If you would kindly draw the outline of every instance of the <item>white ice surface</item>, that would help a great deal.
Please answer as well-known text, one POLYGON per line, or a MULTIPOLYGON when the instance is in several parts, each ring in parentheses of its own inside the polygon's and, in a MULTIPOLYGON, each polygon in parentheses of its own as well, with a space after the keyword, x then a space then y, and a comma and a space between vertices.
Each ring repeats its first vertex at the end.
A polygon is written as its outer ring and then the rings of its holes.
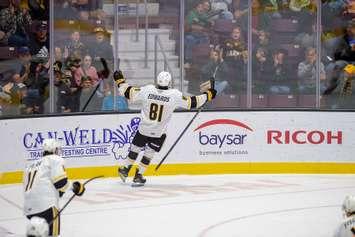
MULTIPOLYGON (((148 177, 146 186, 138 188, 132 188, 129 183, 123 185, 119 178, 111 178, 96 180, 88 184, 84 196, 75 198, 63 212, 61 220, 61 237, 203 237, 311 237, 315 236, 320 237, 332 236, 334 230, 342 218, 341 204, 345 196, 349 194, 355 194, 355 175, 210 175, 208 176, 170 176, 148 177)), ((23 199, 21 185, 2 185, 0 189, 0 237, 23 236, 27 221, 22 212, 23 199)), ((65 203, 72 193, 70 192, 61 200, 61 206, 65 203)))

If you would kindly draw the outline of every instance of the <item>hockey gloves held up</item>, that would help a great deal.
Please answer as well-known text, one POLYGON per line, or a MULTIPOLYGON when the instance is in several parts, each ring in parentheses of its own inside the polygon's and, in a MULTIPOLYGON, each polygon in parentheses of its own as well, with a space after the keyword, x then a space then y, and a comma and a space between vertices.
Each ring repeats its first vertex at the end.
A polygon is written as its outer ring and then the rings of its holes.
POLYGON ((75 181, 72 185, 72 189, 75 195, 76 194, 78 196, 82 196, 85 191, 85 189, 84 184, 81 183, 77 181, 75 181))
POLYGON ((202 93, 207 95, 207 101, 209 101, 213 100, 216 96, 217 92, 214 88, 212 88, 208 89, 206 92, 202 93))
POLYGON ((121 85, 119 84, 125 83, 125 79, 121 70, 117 71, 115 71, 113 75, 113 78, 115 82, 119 87, 121 85))

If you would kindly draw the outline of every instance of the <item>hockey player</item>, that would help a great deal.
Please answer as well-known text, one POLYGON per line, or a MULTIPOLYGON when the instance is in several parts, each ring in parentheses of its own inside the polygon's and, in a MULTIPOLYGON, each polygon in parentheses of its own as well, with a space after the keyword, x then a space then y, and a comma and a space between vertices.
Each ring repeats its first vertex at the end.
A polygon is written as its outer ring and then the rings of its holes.
POLYGON ((171 81, 171 73, 164 71, 160 72, 157 78, 157 85, 149 85, 139 88, 128 85, 121 71, 114 72, 114 79, 119 89, 120 94, 129 100, 141 103, 141 121, 138 130, 133 139, 128 156, 123 166, 119 167, 118 172, 124 183, 132 166, 135 162, 140 151, 145 148, 143 157, 139 163, 134 176, 132 186, 141 186, 145 184, 146 180, 143 176, 146 169, 150 163, 155 153, 160 151, 166 138, 165 130, 175 108, 180 107, 187 109, 199 108, 207 101, 214 99, 217 92, 213 86, 200 95, 196 96, 183 96, 180 90, 168 88, 171 81))
MULTIPOLYGON (((59 205, 58 207, 59 198, 62 197, 69 185, 69 183, 64 165, 64 160, 58 155, 60 147, 55 139, 45 139, 43 142, 43 156, 42 158, 26 167, 24 174, 24 213, 28 219, 30 219, 35 216, 45 219, 49 225, 49 236, 58 236, 60 233, 60 217, 58 214, 59 205)), ((85 189, 84 185, 77 181, 72 184, 72 190, 75 194, 80 196, 84 193, 85 189)))
POLYGON ((355 196, 347 196, 344 201, 342 207, 342 211, 343 209, 345 219, 342 222, 337 229, 335 233, 334 237, 355 237, 355 196))
POLYGON ((26 231, 26 237, 48 237, 49 231, 48 224, 45 219, 35 216, 31 218, 31 219, 27 226, 26 231))

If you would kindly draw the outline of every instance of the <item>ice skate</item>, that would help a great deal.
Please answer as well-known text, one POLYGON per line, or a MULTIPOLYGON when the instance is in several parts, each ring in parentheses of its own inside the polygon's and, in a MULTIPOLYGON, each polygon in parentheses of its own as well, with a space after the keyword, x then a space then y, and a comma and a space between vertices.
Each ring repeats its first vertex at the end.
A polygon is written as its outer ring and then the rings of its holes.
POLYGON ((118 173, 120 177, 123 182, 126 182, 126 178, 128 177, 128 174, 130 170, 131 166, 125 167, 126 166, 121 166, 120 168, 119 166, 118 173))
POLYGON ((140 170, 136 169, 136 171, 135 175, 133 179, 132 187, 135 187, 144 186, 144 185, 146 181, 146 180, 143 176, 143 175, 138 172, 140 170))

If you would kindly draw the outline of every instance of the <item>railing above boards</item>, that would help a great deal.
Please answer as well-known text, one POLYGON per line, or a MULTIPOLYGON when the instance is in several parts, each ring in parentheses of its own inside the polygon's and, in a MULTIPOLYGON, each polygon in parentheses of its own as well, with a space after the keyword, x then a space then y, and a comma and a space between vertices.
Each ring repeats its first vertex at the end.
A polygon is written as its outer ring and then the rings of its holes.
POLYGON ((169 62, 165 52, 164 47, 158 35, 155 35, 154 42, 154 77, 155 83, 156 83, 158 71, 158 46, 160 49, 161 54, 162 52, 164 63, 164 71, 168 71, 167 70, 171 73, 172 77, 172 87, 174 87, 174 81, 173 72, 169 64, 169 62))

